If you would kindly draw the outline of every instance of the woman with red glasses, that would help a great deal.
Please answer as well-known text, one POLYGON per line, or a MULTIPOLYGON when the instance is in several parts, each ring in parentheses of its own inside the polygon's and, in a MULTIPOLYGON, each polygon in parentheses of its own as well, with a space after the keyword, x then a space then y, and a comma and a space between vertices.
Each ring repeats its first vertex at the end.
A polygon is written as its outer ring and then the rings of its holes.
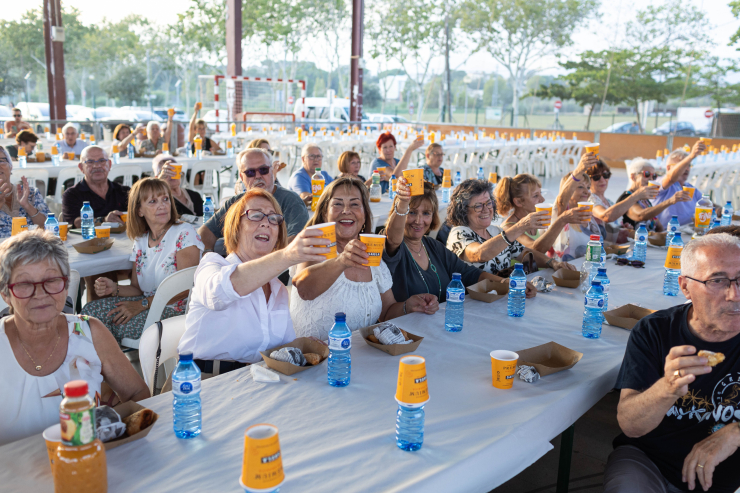
POLYGON ((650 200, 656 197, 660 187, 656 181, 657 175, 653 166, 646 159, 638 158, 632 161, 627 168, 629 179, 628 189, 620 195, 617 202, 622 202, 631 195, 648 186, 651 181, 656 184, 650 187, 650 192, 646 198, 638 200, 623 214, 623 223, 628 224, 636 229, 637 223, 645 222, 648 230, 660 232, 665 229, 657 217, 662 211, 679 202, 684 202, 690 200, 688 193, 682 191, 677 193, 669 199, 657 205, 653 206, 650 200))

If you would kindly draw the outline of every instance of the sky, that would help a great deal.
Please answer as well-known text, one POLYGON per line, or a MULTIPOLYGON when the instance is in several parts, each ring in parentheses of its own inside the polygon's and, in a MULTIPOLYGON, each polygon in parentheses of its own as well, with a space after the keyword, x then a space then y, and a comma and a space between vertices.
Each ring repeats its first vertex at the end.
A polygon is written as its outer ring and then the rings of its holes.
MULTIPOLYGON (((599 50, 624 43, 624 30, 628 21, 634 19, 634 12, 648 4, 659 5, 665 0, 602 0, 600 21, 590 21, 588 26, 573 34, 574 44, 571 51, 575 53, 588 49, 599 50)), ((176 21, 178 13, 184 12, 190 3, 188 0, 171 0, 167 2, 153 2, 149 0, 128 0, 124 2, 116 2, 113 9, 101 9, 101 5, 111 4, 97 0, 62 0, 63 4, 74 6, 82 12, 82 22, 87 23, 101 22, 104 17, 113 22, 135 13, 145 16, 151 21, 165 25, 176 21)), ((710 34, 714 41, 711 51, 713 56, 738 58, 740 54, 733 48, 727 46, 730 36, 740 28, 740 20, 734 18, 728 6, 729 0, 686 0, 685 4, 692 4, 705 10, 712 25, 710 34)), ((490 73, 496 71, 503 74, 503 70, 485 53, 478 53, 468 56, 470 53, 459 53, 453 58, 464 62, 456 65, 453 60, 452 68, 474 73, 483 72, 490 73)), ((3 8, 3 17, 7 20, 19 19, 23 13, 35 4, 41 6, 42 2, 37 0, 22 2, 6 2, 3 8)), ((300 54, 308 61, 314 61, 320 68, 327 69, 330 67, 324 57, 321 43, 308 43, 314 49, 300 54)), ((556 58, 544 59, 538 68, 540 73, 556 75, 559 71, 556 58)), ((440 73, 444 68, 444 62, 441 56, 432 63, 433 72, 440 73)), ((366 67, 373 72, 378 71, 378 63, 366 56, 366 67)), ((349 63, 349 41, 346 45, 346 58, 349 63)))

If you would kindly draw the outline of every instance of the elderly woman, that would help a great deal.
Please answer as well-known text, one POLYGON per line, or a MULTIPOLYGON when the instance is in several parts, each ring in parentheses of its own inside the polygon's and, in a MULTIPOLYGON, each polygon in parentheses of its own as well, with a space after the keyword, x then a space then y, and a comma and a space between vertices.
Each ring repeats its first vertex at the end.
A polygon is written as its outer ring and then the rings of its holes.
POLYGON ((128 152, 128 145, 131 143, 135 143, 136 136, 143 137, 145 128, 142 124, 138 124, 133 133, 128 125, 121 123, 116 126, 113 132, 113 141, 109 151, 110 155, 114 154, 113 149, 113 145, 117 146, 119 155, 121 157, 126 157, 128 152))
POLYGON ((189 214, 187 215, 203 216, 203 200, 201 196, 198 192, 184 188, 181 170, 180 177, 174 178, 177 174, 173 166, 177 164, 176 159, 170 155, 158 154, 152 161, 152 168, 154 176, 166 182, 170 188, 175 202, 176 210, 178 215, 189 214))
POLYGON ((382 260, 379 267, 366 267, 369 257, 359 235, 363 233, 373 233, 372 220, 367 189, 360 180, 350 177, 342 177, 335 180, 327 187, 318 202, 315 214, 306 226, 335 222, 337 257, 323 262, 307 261, 291 269, 295 290, 291 296, 291 315, 298 336, 312 336, 325 341, 328 337, 328 332, 334 322, 334 313, 345 312, 348 327, 353 331, 366 326, 416 311, 432 314, 438 310, 437 294, 420 294, 398 303, 391 289, 393 281, 387 266, 382 260))
POLYGON ((173 115, 168 114, 168 117, 166 129, 164 133, 164 138, 162 138, 160 126, 158 122, 154 121, 148 121, 146 128, 147 138, 141 142, 138 150, 141 155, 145 157, 151 157, 156 156, 163 152, 163 144, 169 144, 172 130, 173 127, 172 122, 173 115))
POLYGON ((30 186, 26 178, 22 177, 21 182, 13 186, 10 181, 13 164, 9 154, 1 145, 0 148, 0 238, 11 237, 13 217, 25 217, 28 225, 35 224, 43 229, 49 210, 40 191, 30 186))
MULTIPOLYGON (((505 231, 491 223, 497 217, 492 184, 486 180, 469 179, 462 182, 454 191, 448 209, 447 221, 452 227, 447 242, 447 248, 467 263, 492 274, 496 274, 512 266, 514 261, 523 259, 526 250, 524 246, 516 240, 525 230, 532 228, 540 228, 547 222, 547 217, 538 213, 530 214, 505 231)), ((542 267, 546 266, 555 270, 562 267, 572 268, 569 264, 552 259, 537 251, 531 251, 535 262, 542 267)))
POLYGON ((442 146, 437 143, 431 143, 427 148, 425 152, 426 163, 423 167, 422 165, 424 180, 430 182, 435 185, 441 185, 443 181, 444 170, 441 166, 444 158, 444 151, 442 146))
MULTIPOLYGON (((36 161, 36 155, 35 150, 38 139, 37 135, 31 130, 22 130, 15 136, 16 144, 7 146, 6 149, 14 160, 17 160, 20 147, 24 149, 29 162, 33 162, 36 161)), ((51 160, 51 155, 47 153, 44 156, 46 160, 51 160)))
POLYGON ((11 310, 12 315, 0 320, 0 390, 3 396, 3 404, 0 408, 0 445, 41 433, 47 427, 59 422, 59 407, 62 399, 61 390, 68 381, 82 379, 88 383, 90 393, 99 401, 101 396, 101 383, 105 380, 122 401, 141 400, 150 397, 147 386, 120 349, 117 343, 101 322, 93 318, 62 314, 68 293, 69 267, 67 249, 60 239, 47 232, 39 230, 20 234, 0 244, 0 294, 11 310))
MULTIPOLYGON (((452 278, 452 273, 460 273, 463 284, 469 286, 485 279, 501 281, 505 280, 464 262, 441 243, 427 236, 427 232, 438 229, 440 222, 438 214, 438 198, 431 183, 425 181, 423 194, 412 197, 405 178, 400 178, 397 185, 398 192, 386 224, 386 241, 383 259, 391 273, 393 280, 393 293, 396 300, 406 300, 411 296, 422 293, 427 293, 437 296, 440 303, 446 301, 446 289, 452 278)), ((533 285, 527 284, 527 296, 533 297, 537 293, 533 285)))
POLYGON ((260 351, 293 341, 295 334, 289 312, 289 299, 287 289, 276 277, 292 266, 304 262, 324 260, 323 254, 328 253, 329 240, 317 238, 321 233, 317 230, 303 230, 291 243, 287 245, 287 231, 280 206, 270 193, 260 188, 251 188, 230 208, 225 220, 224 237, 228 256, 224 258, 214 252, 204 255, 195 274, 195 283, 186 320, 186 331, 180 341, 179 352, 191 351, 199 367, 206 373, 214 373, 212 360, 220 360, 220 374, 261 360, 260 351), (234 324, 239 320, 250 320, 249 324, 234 324))
MULTIPOLYGON (((179 222, 171 191, 166 182, 157 178, 146 178, 138 180, 131 189, 128 204, 127 236, 134 242, 130 259, 133 263, 130 285, 120 285, 105 276, 96 279, 94 287, 97 295, 104 298, 87 303, 83 308, 82 313, 96 316, 107 326, 119 343, 124 338, 136 339, 140 338, 154 294, 162 281, 168 276, 180 270, 198 265, 204 246, 191 224, 179 222)), ((187 290, 171 299, 162 314, 161 319, 183 314, 185 310, 187 290)))
MULTIPOLYGON (((636 201, 623 215, 623 223, 636 228, 637 223, 645 222, 648 230, 662 232, 664 228, 657 216, 664 210, 677 203, 691 200, 691 196, 685 191, 676 192, 671 198, 653 206, 650 200, 657 196, 660 186, 656 182, 655 186, 650 187, 650 194, 646 197, 636 201)), ((620 195, 618 202, 623 201, 643 188, 648 187, 649 182, 658 179, 654 167, 646 160, 642 158, 633 159, 627 168, 629 179, 628 189, 620 195)))
POLYGON ((424 144, 423 138, 415 140, 406 150, 400 160, 394 157, 397 146, 396 138, 388 131, 381 134, 376 141, 376 147, 380 156, 374 159, 371 164, 371 173, 380 168, 385 168, 384 172, 380 172, 381 176, 381 192, 385 194, 388 190, 390 177, 393 175, 400 177, 403 171, 407 169, 409 163, 413 152, 424 144))
POLYGON ((202 150, 213 154, 223 152, 216 142, 206 136, 207 128, 207 124, 205 120, 197 118, 203 105, 199 102, 195 102, 194 111, 189 125, 188 136, 188 142, 194 146, 193 142, 196 134, 200 136, 202 140, 202 150))

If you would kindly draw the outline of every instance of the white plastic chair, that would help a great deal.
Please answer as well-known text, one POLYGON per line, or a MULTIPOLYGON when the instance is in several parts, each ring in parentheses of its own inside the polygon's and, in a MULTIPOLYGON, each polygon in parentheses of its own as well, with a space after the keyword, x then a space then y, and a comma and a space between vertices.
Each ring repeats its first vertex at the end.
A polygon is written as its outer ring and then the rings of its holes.
POLYGON ((14 185, 22 182, 22 177, 25 176, 29 183, 29 185, 38 188, 43 198, 46 196, 48 189, 49 175, 48 171, 41 169, 26 169, 17 167, 11 174, 10 182, 14 185))
POLYGON ((146 328, 139 339, 139 359, 143 377, 151 393, 153 394, 155 385, 154 376, 157 369, 156 360, 156 355, 158 344, 161 349, 159 361, 160 375, 156 378, 161 382, 165 382, 170 373, 175 369, 179 342, 186 329, 185 320, 185 315, 180 315, 162 321, 162 333, 160 345, 159 331, 156 322, 146 328))
MULTIPOLYGON (((164 279, 160 284, 156 292, 148 312, 144 327, 148 327, 160 320, 161 316, 169 301, 176 295, 186 290, 190 293, 192 289, 194 280, 194 276, 197 266, 193 266, 174 273, 164 279)), ((121 346, 137 349, 139 348, 140 339, 122 338, 121 346)), ((189 301, 189 293, 187 301, 189 301)))
POLYGON ((50 200, 47 200, 47 204, 54 213, 61 213, 62 205, 62 198, 64 190, 64 183, 70 180, 74 180, 73 186, 75 185, 83 179, 84 175, 77 166, 73 167, 69 167, 61 168, 58 175, 53 196, 50 196, 50 200))
POLYGON ((190 173, 187 184, 188 188, 196 191, 204 195, 212 195, 214 204, 219 204, 220 183, 220 172, 223 165, 217 161, 197 161, 190 164, 190 173), (198 185, 194 184, 195 178, 200 172, 204 172, 203 184, 198 185), (216 183, 214 185, 214 174, 216 183))
POLYGON ((119 165, 114 165, 111 169, 109 173, 108 179, 113 181, 117 178, 122 177, 123 179, 122 186, 132 187, 134 180, 134 176, 141 179, 142 173, 142 169, 140 165, 134 164, 121 164, 119 165))

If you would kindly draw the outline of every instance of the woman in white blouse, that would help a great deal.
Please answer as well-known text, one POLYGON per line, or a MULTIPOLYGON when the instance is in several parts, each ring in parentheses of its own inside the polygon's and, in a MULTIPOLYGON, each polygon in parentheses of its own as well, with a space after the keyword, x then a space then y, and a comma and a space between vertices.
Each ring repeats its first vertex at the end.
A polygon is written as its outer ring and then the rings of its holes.
MULTIPOLYGON (((87 303, 82 310, 82 314, 96 316, 105 324, 119 342, 124 338, 139 339, 143 331, 149 308, 159 285, 167 277, 177 271, 198 265, 204 245, 191 224, 179 222, 171 191, 167 183, 157 178, 144 178, 136 182, 130 191, 128 207, 127 234, 134 242, 131 258, 133 265, 130 286, 120 286, 110 278, 102 277, 95 280, 95 293, 103 298, 87 303)), ((187 289, 171 299, 160 318, 164 319, 185 313, 187 289)))
POLYGON ((62 314, 68 292, 69 265, 67 249, 60 239, 42 230, 18 234, 0 244, 0 294, 11 310, 13 314, 0 320, 0 393, 3 397, 3 403, 0 407, 0 446, 39 433, 47 427, 59 422, 59 406, 62 399, 61 390, 68 381, 83 379, 88 383, 90 394, 100 403, 101 383, 105 380, 122 401, 141 400, 149 397, 149 391, 143 380, 136 372, 104 325, 96 319, 62 314))
POLYGON ((415 295, 404 302, 396 302, 392 290, 392 277, 384 261, 377 267, 368 267, 364 265, 368 260, 365 246, 359 239, 360 233, 373 233, 367 189, 359 179, 352 177, 341 177, 334 180, 324 191, 317 204, 316 213, 306 226, 330 222, 335 222, 337 257, 323 262, 311 261, 303 263, 292 269, 293 283, 296 289, 291 298, 291 314, 297 335, 327 340, 329 331, 334 322, 335 312, 345 312, 348 326, 352 331, 415 311, 433 314, 439 309, 437 296, 426 293, 415 295))
POLYGON ((301 262, 319 261, 324 258, 321 254, 329 252, 329 240, 317 238, 321 231, 303 230, 286 248, 287 232, 280 206, 271 194, 260 188, 251 188, 229 210, 225 218, 224 241, 228 256, 224 258, 213 252, 204 256, 195 274, 195 283, 186 320, 186 331, 180 341, 179 352, 192 352, 196 363, 205 373, 213 373, 213 360, 219 360, 219 373, 230 371, 261 360, 259 352, 292 341, 295 335, 289 312, 287 289, 276 277, 287 269, 301 262))

